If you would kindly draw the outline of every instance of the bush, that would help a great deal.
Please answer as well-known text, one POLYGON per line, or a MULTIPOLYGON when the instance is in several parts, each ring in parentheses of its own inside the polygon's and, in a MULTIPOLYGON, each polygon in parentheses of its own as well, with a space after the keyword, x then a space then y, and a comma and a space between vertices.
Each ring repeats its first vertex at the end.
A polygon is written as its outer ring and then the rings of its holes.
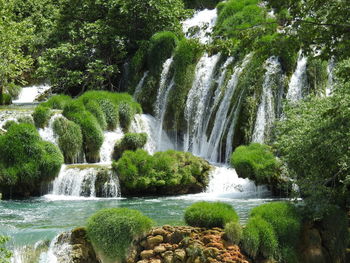
POLYGON ((11 193, 15 196, 21 196, 36 195, 40 194, 40 184, 51 180, 57 176, 63 161, 63 157, 58 148, 50 143, 42 141, 37 131, 33 125, 22 123, 24 124, 13 124, 4 135, 0 136, 0 190, 4 193, 5 197, 9 197, 11 193))
POLYGON ((5 246, 6 242, 10 241, 8 237, 0 236, 0 262, 3 263, 8 263, 12 262, 10 260, 12 256, 12 255, 11 251, 7 250, 7 248, 5 246))
POLYGON ((238 222, 239 219, 237 214, 233 208, 229 205, 224 203, 216 202, 212 203, 208 202, 199 202, 192 205, 185 210, 185 216, 184 214, 185 222, 189 225, 195 227, 204 227, 208 228, 219 227, 224 228, 225 225, 230 222, 238 222))
POLYGON ((112 103, 109 99, 102 99, 104 100, 99 100, 99 104, 101 105, 101 108, 104 113, 107 124, 107 129, 111 131, 116 129, 118 122, 119 114, 118 116, 118 111, 116 105, 112 103))
POLYGON ((123 152, 127 150, 134 151, 138 149, 143 148, 144 146, 147 142, 147 134, 145 133, 126 133, 123 138, 115 144, 113 155, 113 159, 117 160, 122 157, 123 152))
POLYGON ((134 111, 130 105, 126 103, 121 103, 119 106, 119 121, 120 125, 124 132, 128 132, 132 122, 133 118, 135 114, 134 111))
POLYGON ((32 116, 33 116, 34 122, 36 127, 39 128, 43 128, 47 126, 52 115, 50 108, 43 106, 40 105, 35 108, 35 109, 32 116))
POLYGON ((199 10, 197 9, 214 9, 216 6, 220 1, 221 0, 184 0, 185 6, 187 8, 199 10))
POLYGON ((227 237, 232 243, 238 245, 240 242, 242 238, 243 233, 243 229, 241 225, 237 222, 233 221, 226 224, 224 229, 227 237))
POLYGON ((132 242, 143 235, 145 232, 149 231, 152 225, 152 220, 145 216, 140 211, 123 208, 110 208, 108 209, 104 209, 99 211, 88 219, 87 228, 87 233, 94 246, 110 259, 122 261, 125 257, 132 242))
POLYGON ((11 95, 6 93, 2 93, 1 95, 0 93, 0 105, 10 105, 12 103, 12 99, 11 95))
POLYGON ((13 120, 10 120, 6 121, 6 122, 3 126, 2 128, 6 130, 8 130, 12 125, 17 124, 17 122, 13 120))
POLYGON ((102 130, 106 130, 107 128, 107 123, 106 118, 102 109, 98 102, 94 101, 89 101, 85 106, 86 110, 90 112, 96 119, 98 122, 102 130))
POLYGON ((173 151, 159 152, 153 156, 149 155, 146 151, 139 149, 135 151, 125 151, 123 155, 118 161, 113 163, 113 167, 118 174, 121 184, 121 189, 123 194, 136 195, 141 194, 163 194, 167 195, 192 192, 201 192, 208 183, 208 174, 211 166, 204 160, 189 153, 173 151))
POLYGON ((257 184, 273 184, 279 177, 279 173, 280 163, 273 154, 269 146, 256 143, 253 143, 248 146, 241 146, 237 148, 232 155, 231 160, 231 164, 235 169, 240 177, 244 178, 248 178, 252 180, 257 184))
POLYGON ((17 119, 18 123, 25 123, 33 125, 35 125, 34 121, 32 116, 23 116, 21 117, 20 117, 17 119))
POLYGON ((46 102, 41 104, 42 105, 43 105, 50 108, 55 109, 63 110, 66 104, 70 102, 72 99, 72 98, 66 95, 56 95, 52 97, 46 102))
POLYGON ((244 229, 243 231, 242 246, 245 251, 249 255, 254 259, 257 255, 259 250, 260 244, 260 236, 259 229, 253 225, 249 220, 248 223, 244 229))
POLYGON ((79 155, 82 150, 83 141, 82 132, 80 126, 75 123, 64 118, 59 118, 54 121, 53 126, 54 131, 58 136, 58 144, 63 154, 66 163, 76 163, 79 155))

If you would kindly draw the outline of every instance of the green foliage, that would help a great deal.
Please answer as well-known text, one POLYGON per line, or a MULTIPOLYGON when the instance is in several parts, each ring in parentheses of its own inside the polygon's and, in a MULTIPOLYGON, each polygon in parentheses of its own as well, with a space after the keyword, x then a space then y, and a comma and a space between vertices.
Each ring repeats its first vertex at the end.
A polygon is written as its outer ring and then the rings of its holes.
POLYGON ((76 163, 79 155, 82 150, 83 141, 82 132, 80 126, 75 123, 64 118, 59 118, 54 121, 53 126, 54 131, 58 136, 58 144, 63 154, 66 163, 76 163))
POLYGON ((87 232, 88 236, 98 250, 102 251, 104 255, 113 260, 117 260, 122 261, 125 257, 132 242, 143 235, 145 232, 149 231, 153 223, 152 220, 145 216, 140 211, 123 208, 110 208, 108 209, 103 209, 98 212, 89 218, 87 224, 87 232))
POLYGON ((99 124, 102 130, 106 130, 107 128, 107 123, 105 115, 101 105, 96 101, 92 101, 92 100, 85 104, 85 107, 87 111, 88 111, 95 117, 99 124))
POLYGON ((220 0, 184 0, 185 6, 187 8, 199 10, 197 9, 214 9, 216 6, 219 1, 220 3, 220 0))
POLYGON ((321 60, 320 58, 310 58, 308 59, 307 70, 307 76, 308 82, 314 94, 318 95, 321 94, 325 94, 328 84, 328 74, 327 69, 328 65, 328 61, 321 60))
POLYGON ((10 94, 4 93, 1 95, 0 96, 0 105, 10 105, 12 102, 12 98, 10 94))
POLYGON ((42 105, 49 107, 53 109, 56 109, 63 110, 66 104, 70 102, 73 99, 69 96, 65 95, 56 95, 52 97, 46 102, 41 104, 42 105))
POLYGON ((0 236, 0 263, 8 263, 12 262, 10 260, 12 256, 12 253, 7 249, 6 249, 5 245, 8 240, 9 242, 9 238, 8 237, 0 236))
POLYGON ((174 74, 174 86, 171 91, 169 95, 168 107, 165 119, 165 124, 168 128, 171 125, 175 125, 178 127, 184 127, 184 111, 187 95, 192 86, 194 78, 195 69, 196 65, 203 53, 203 48, 198 41, 194 40, 182 39, 179 43, 175 50, 173 66, 174 74))
POLYGON ((12 125, 17 124, 17 122, 13 120, 8 120, 10 121, 6 121, 6 122, 3 126, 2 128, 6 130, 8 130, 12 125))
POLYGON ((296 251, 300 236, 302 221, 300 213, 293 204, 285 202, 272 202, 255 208, 251 211, 250 218, 246 227, 243 232, 242 244, 247 253, 254 258, 255 258, 261 255, 265 258, 275 259, 279 259, 283 262, 288 262, 288 258, 283 258, 286 256, 296 258, 296 251))
POLYGON ((21 123, 23 124, 15 124, 11 125, 6 133, 0 137, 0 187, 2 192, 7 196, 12 192, 13 195, 25 196, 32 194, 38 194, 38 186, 42 182, 48 182, 57 176, 63 161, 63 157, 58 148, 50 143, 42 141, 35 127, 29 124, 21 123))
POLYGON ((173 194, 184 189, 195 189, 192 191, 201 191, 207 183, 207 177, 210 166, 207 162, 200 158, 196 157, 189 153, 179 152, 170 150, 165 152, 159 152, 152 156, 145 151, 139 149, 135 151, 125 151, 122 157, 117 162, 113 163, 113 167, 117 171, 122 187, 127 193, 136 194, 140 193, 147 194, 173 194))
POLYGON ((225 231, 225 233, 229 240, 234 244, 239 245, 240 242, 243 236, 243 229, 241 225, 237 222, 236 222, 233 221, 226 224, 224 229, 225 231))
POLYGON ((107 124, 107 129, 111 131, 115 129, 116 129, 118 122, 119 117, 118 112, 117 106, 113 104, 111 100, 107 99, 103 99, 99 101, 100 105, 103 112, 104 113, 107 124))
POLYGON ((210 228, 217 227, 224 228, 227 223, 232 222, 238 222, 239 218, 236 212, 231 205, 219 202, 209 203, 211 202, 199 202, 192 205, 185 210, 184 218, 187 224, 191 226, 198 227, 203 227, 210 228))
POLYGON ((20 117, 17 119, 18 123, 25 123, 33 125, 35 125, 34 121, 32 116, 23 116, 21 117, 20 117))
POLYGON ((33 116, 34 122, 36 127, 39 128, 43 128, 47 126, 52 115, 50 108, 43 106, 40 105, 35 108, 35 109, 32 116, 33 116))
POLYGON ((279 173, 280 163, 273 154, 269 146, 256 143, 253 143, 248 146, 241 146, 235 149, 234 153, 232 154, 231 161, 232 166, 235 168, 239 176, 243 178, 248 178, 255 181, 257 185, 258 184, 270 184, 279 177, 279 173))
POLYGON ((115 144, 114 149, 113 155, 113 159, 117 160, 122 157, 123 152, 127 150, 131 151, 135 151, 144 147, 147 142, 147 134, 145 133, 126 133, 122 139, 115 144))

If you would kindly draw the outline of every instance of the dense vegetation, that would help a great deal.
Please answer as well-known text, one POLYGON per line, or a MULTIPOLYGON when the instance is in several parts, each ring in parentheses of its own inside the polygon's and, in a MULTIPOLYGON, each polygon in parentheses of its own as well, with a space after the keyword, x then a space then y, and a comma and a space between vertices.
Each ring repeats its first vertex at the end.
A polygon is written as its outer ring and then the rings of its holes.
POLYGON ((0 135, 0 188, 5 197, 16 196, 27 196, 40 194, 40 184, 44 182, 49 182, 55 178, 58 174, 63 161, 63 157, 59 149, 54 145, 42 140, 34 126, 30 124, 23 123, 21 124, 12 124, 4 135, 0 135))
POLYGON ((122 193, 128 195, 142 195, 149 194, 166 195, 190 193, 194 193, 202 191, 206 186, 208 182, 208 173, 211 167, 208 162, 198 157, 194 156, 190 153, 179 152, 171 150, 164 152, 158 152, 153 155, 149 155, 146 151, 140 149, 135 151, 125 151, 123 155, 118 161, 113 163, 113 166, 119 176, 122 193))
POLYGON ((87 232, 89 237, 98 251, 102 252, 107 258, 121 262, 126 257, 129 248, 133 241, 150 229, 153 223, 153 221, 138 211, 125 208, 110 208, 108 209, 103 209, 98 212, 89 218, 87 225, 87 232))
POLYGON ((115 146, 114 147, 113 157, 116 161, 122 157, 124 151, 135 151, 138 149, 142 149, 145 145, 147 142, 147 134, 145 133, 126 133, 122 139, 116 142, 115 146))
POLYGON ((233 222, 237 223, 239 218, 236 212, 233 207, 227 204, 218 202, 211 203, 209 202, 199 202, 192 205, 186 209, 184 217, 187 224, 191 226, 198 227, 204 227, 208 228, 219 227, 223 228, 227 223, 233 222))
POLYGON ((9 263, 11 258, 12 254, 8 249, 7 250, 5 246, 6 242, 10 239, 6 238, 8 237, 0 236, 0 262, 3 263, 9 263))

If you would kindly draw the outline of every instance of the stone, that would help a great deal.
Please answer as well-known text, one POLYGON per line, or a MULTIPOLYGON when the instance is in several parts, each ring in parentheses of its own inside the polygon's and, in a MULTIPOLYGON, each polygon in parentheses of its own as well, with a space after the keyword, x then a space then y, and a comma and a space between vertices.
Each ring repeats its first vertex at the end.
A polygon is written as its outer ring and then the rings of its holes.
POLYGON ((174 255, 175 259, 180 260, 181 262, 185 262, 184 261, 186 257, 186 251, 183 249, 176 249, 174 253, 174 255))
POLYGON ((168 232, 165 230, 161 228, 158 228, 154 229, 152 234, 155 235, 160 235, 164 237, 166 236, 168 232))
POLYGON ((147 243, 149 248, 153 248, 158 245, 162 243, 164 239, 163 236, 159 235, 155 235, 157 236, 151 236, 147 238, 147 243))
POLYGON ((181 232, 176 230, 176 231, 169 235, 167 235, 167 240, 168 242, 173 244, 180 243, 184 237, 185 235, 181 232))
POLYGON ((158 247, 157 245, 154 249, 154 252, 159 254, 165 252, 167 250, 164 246, 160 245, 158 247))
POLYGON ((154 251, 152 250, 146 250, 142 251, 140 255, 142 259, 148 259, 154 256, 154 251))
POLYGON ((152 259, 151 258, 150 263, 161 263, 161 260, 159 259, 152 259))
POLYGON ((173 259, 173 252, 171 251, 167 251, 163 253, 162 256, 164 263, 172 263, 173 259))

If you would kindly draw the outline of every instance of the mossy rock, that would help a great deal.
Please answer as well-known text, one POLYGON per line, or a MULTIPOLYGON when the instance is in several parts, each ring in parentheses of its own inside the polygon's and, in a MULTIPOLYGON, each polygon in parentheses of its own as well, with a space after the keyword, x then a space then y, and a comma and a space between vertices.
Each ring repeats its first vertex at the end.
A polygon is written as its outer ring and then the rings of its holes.
POLYGON ((147 134, 145 133, 128 133, 124 135, 124 136, 120 141, 116 142, 115 147, 114 145, 113 159, 116 160, 120 159, 124 151, 128 150, 133 151, 143 148, 147 142, 147 134))

